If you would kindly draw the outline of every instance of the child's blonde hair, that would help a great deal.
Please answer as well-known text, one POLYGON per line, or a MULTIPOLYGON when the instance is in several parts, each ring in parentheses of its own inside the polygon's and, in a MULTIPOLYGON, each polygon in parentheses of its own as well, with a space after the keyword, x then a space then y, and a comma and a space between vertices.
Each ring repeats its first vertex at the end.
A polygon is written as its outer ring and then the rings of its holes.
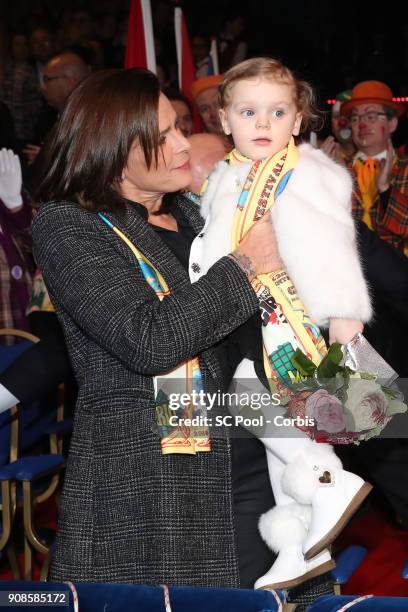
POLYGON ((266 80, 275 81, 286 84, 293 87, 295 101, 298 111, 302 113, 302 119, 301 130, 302 132, 315 127, 322 121, 316 106, 316 99, 314 91, 311 85, 305 81, 299 80, 295 77, 294 73, 277 59, 265 57, 260 57, 246 60, 234 66, 225 73, 223 80, 219 87, 221 108, 226 109, 230 102, 229 96, 233 85, 238 81, 256 78, 262 78, 266 80))

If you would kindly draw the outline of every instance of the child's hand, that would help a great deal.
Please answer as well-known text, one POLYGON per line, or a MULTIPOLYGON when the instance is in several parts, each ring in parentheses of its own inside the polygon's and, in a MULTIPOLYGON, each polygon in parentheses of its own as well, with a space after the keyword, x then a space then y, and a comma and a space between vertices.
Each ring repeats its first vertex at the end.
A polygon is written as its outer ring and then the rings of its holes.
POLYGON ((352 340, 356 333, 363 331, 364 326, 362 322, 357 320, 337 318, 332 318, 334 319, 330 319, 329 334, 329 343, 332 344, 336 342, 342 344, 346 344, 352 340))

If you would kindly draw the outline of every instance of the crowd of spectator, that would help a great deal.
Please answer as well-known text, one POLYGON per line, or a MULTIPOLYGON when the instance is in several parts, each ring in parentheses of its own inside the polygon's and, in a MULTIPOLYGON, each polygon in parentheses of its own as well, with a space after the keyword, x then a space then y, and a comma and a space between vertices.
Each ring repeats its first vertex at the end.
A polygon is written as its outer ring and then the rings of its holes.
MULTIPOLYGON (((103 13, 96 15, 86 8, 64 12, 57 27, 44 20, 33 23, 29 20, 12 29, 1 28, 0 87, 0 234, 1 327, 33 328, 38 312, 47 313, 35 331, 46 340, 35 349, 37 357, 45 363, 51 354, 50 379, 43 389, 70 376, 70 366, 63 344, 63 339, 45 288, 30 251, 29 236, 31 206, 35 208, 36 192, 51 161, 47 157, 47 140, 51 137, 69 97, 79 84, 91 74, 102 69, 122 67, 126 45, 127 13, 103 13)), ((362 80, 335 97, 330 124, 328 107, 322 115, 326 123, 316 142, 327 154, 348 168, 354 181, 353 210, 364 262, 373 294, 376 316, 366 332, 371 342, 401 375, 408 377, 408 364, 402 339, 408 330, 408 162, 403 135, 407 119, 405 105, 395 102, 392 89, 381 80, 362 80)), ((177 114, 179 128, 185 137, 191 138, 194 182, 190 188, 197 194, 210 166, 232 148, 231 139, 224 134, 220 121, 218 88, 223 76, 212 73, 209 32, 191 30, 191 43, 197 78, 189 92, 180 92, 177 85, 177 69, 173 44, 169 42, 167 17, 171 7, 167 6, 156 14, 156 49, 160 84, 177 114), (159 27, 162 19, 163 35, 159 27)), ((396 468, 393 454, 388 463, 386 454, 377 455, 375 446, 360 450, 358 460, 371 466, 371 478, 382 486, 398 519, 408 526, 408 501, 387 474, 406 469, 408 452, 406 444, 400 444, 396 468)), ((251 55, 251 47, 246 36, 244 15, 237 10, 219 24, 218 37, 219 68, 221 73, 251 55)), ((31 394, 27 389, 21 390, 10 372, 0 378, 0 410, 31 394)), ((38 393, 39 377, 36 376, 32 392, 38 393)))

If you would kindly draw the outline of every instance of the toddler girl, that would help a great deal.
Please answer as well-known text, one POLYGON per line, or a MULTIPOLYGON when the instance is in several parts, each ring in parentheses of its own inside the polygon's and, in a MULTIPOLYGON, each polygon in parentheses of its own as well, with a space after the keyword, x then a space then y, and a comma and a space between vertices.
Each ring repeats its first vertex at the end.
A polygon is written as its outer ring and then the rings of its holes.
MULTIPOLYGON (((220 116, 225 133, 232 136, 236 148, 211 173, 202 201, 202 213, 206 221, 203 232, 193 242, 190 258, 190 279, 195 282, 219 258, 229 253, 236 258, 234 251, 250 226, 270 210, 284 269, 255 278, 252 283, 260 303, 266 372, 272 391, 285 395, 290 384, 297 376, 289 360, 298 347, 318 365, 327 349, 318 326, 329 328, 330 342, 348 343, 371 317, 370 299, 358 256, 351 210, 351 179, 345 169, 308 144, 295 145, 294 138, 314 120, 312 89, 306 82, 296 80, 292 72, 275 59, 255 58, 241 63, 227 71, 220 86, 221 107, 220 116)), ((293 427, 293 437, 279 437, 279 431, 270 431, 262 440, 266 447, 270 478, 277 506, 261 517, 259 526, 262 537, 278 555, 271 569, 255 583, 255 588, 289 588, 330 570, 334 565, 328 547, 372 488, 360 478, 344 470, 331 445, 316 443, 293 427)), ((245 359, 239 368, 241 378, 253 376, 253 366, 245 359)), ((250 261, 236 260, 248 272, 250 261)))

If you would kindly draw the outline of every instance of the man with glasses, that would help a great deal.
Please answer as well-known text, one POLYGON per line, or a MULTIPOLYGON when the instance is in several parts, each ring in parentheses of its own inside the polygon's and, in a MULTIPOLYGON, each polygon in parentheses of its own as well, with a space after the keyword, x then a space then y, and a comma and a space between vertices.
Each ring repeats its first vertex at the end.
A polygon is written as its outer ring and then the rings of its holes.
POLYGON ((29 192, 33 193, 41 181, 45 169, 42 151, 42 146, 47 136, 51 131, 70 94, 84 78, 90 74, 90 68, 78 54, 72 51, 65 51, 55 55, 45 64, 42 75, 41 91, 48 104, 48 109, 54 109, 55 114, 48 114, 43 117, 37 128, 36 142, 28 144, 23 151, 28 165, 24 174, 24 183, 29 192))
MULTIPOLYGON (((353 212, 355 217, 361 256, 371 288, 375 314, 374 319, 364 330, 364 334, 377 351, 390 363, 402 378, 408 378, 408 363, 405 339, 408 333, 408 305, 406 297, 408 288, 408 157, 398 156, 392 145, 391 138, 405 109, 403 104, 394 101, 392 92, 386 84, 376 81, 366 81, 355 85, 350 99, 342 104, 341 114, 348 119, 354 143, 357 149, 351 165, 355 176, 355 187, 353 191, 353 212)), ((396 521, 407 530, 408 526, 408 490, 404 484, 408 467, 408 441, 406 432, 401 431, 401 438, 382 437, 374 438, 359 445, 338 446, 336 450, 347 469, 354 471, 375 483, 377 495, 396 521)), ((405 385, 400 388, 406 391, 405 385)))
POLYGON ((81 57, 75 53, 70 52, 64 52, 54 56, 45 66, 42 76, 42 84, 41 89, 44 96, 49 104, 60 112, 64 107, 69 95, 84 78, 89 75, 90 70, 81 57))
POLYGON ((393 147, 391 138, 397 127, 399 117, 403 115, 405 109, 403 104, 394 101, 391 89, 384 83, 377 81, 366 81, 358 84, 353 88, 351 98, 342 105, 340 113, 348 119, 357 151, 352 164, 356 180, 353 195, 353 211, 356 219, 361 220, 384 240, 408 255, 408 157, 399 157, 393 147))
MULTIPOLYGON (((53 114, 49 116, 50 121, 41 124, 41 129, 38 129, 37 140, 43 141, 55 122, 56 119, 64 107, 69 95, 84 78, 89 75, 90 70, 81 57, 72 51, 66 51, 53 56, 45 65, 42 73, 41 82, 41 91, 46 101, 51 108, 57 111, 57 116, 53 114), (40 138, 39 132, 43 132, 40 138)), ((23 151, 26 157, 28 164, 32 164, 36 159, 41 149, 40 144, 28 144, 23 151)))

